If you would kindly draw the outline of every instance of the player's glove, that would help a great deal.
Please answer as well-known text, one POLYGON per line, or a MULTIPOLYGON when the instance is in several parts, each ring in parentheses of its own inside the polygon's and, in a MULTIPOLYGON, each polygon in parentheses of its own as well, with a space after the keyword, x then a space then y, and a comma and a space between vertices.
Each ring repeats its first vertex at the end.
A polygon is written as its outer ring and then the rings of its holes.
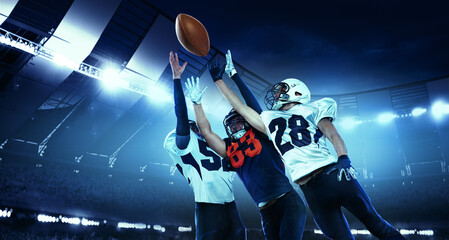
POLYGON ((217 60, 212 61, 209 65, 209 72, 214 82, 218 81, 218 80, 222 79, 223 73, 224 73, 225 65, 221 66, 221 61, 219 58, 217 63, 217 60))
POLYGON ((237 73, 233 63, 231 54, 230 50, 228 50, 226 56, 226 60, 227 64, 226 65, 225 72, 229 75, 227 76, 231 77, 235 74, 237 73))
POLYGON ((186 83, 185 83, 188 93, 188 95, 193 103, 196 105, 201 103, 201 100, 204 93, 207 88, 207 86, 202 90, 200 90, 199 81, 199 77, 196 78, 196 80, 195 82, 193 75, 190 80, 190 78, 188 78, 186 83))
POLYGON ((335 164, 325 168, 323 173, 329 174, 334 171, 338 171, 337 174, 337 181, 341 181, 343 176, 344 174, 344 176, 347 181, 351 181, 353 179, 357 179, 357 174, 358 174, 355 169, 351 166, 351 162, 347 155, 343 155, 338 158, 338 162, 335 164))

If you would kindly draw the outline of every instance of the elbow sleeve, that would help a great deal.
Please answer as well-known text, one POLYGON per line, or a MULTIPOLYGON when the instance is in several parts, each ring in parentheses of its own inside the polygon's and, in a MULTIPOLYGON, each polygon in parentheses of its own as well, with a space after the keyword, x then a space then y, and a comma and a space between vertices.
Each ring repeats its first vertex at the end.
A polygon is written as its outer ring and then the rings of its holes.
POLYGON ((181 84, 180 79, 174 79, 174 94, 175 110, 175 114, 177 118, 176 134, 180 136, 185 136, 189 135, 189 124, 187 108, 186 103, 181 84))

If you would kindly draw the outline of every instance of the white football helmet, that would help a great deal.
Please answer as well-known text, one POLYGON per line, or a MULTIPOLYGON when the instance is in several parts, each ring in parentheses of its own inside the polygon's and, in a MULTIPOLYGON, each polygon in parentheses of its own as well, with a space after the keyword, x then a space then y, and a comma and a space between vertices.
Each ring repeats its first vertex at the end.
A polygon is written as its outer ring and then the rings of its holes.
POLYGON ((310 92, 307 86, 301 81, 297 79, 293 78, 288 78, 274 85, 267 93, 265 97, 265 104, 269 110, 278 110, 284 105, 288 103, 295 102, 303 104, 310 102, 311 96, 310 92))

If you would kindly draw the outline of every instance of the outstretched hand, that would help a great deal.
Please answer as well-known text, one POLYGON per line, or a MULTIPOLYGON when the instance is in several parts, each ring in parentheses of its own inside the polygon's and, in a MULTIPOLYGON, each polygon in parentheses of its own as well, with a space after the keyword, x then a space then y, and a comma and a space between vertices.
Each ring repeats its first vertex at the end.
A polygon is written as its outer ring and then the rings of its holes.
POLYGON ((221 67, 221 61, 219 58, 218 61, 215 58, 209 65, 209 72, 214 82, 218 81, 218 80, 222 79, 223 73, 224 73, 225 65, 222 65, 221 67))
POLYGON ((232 60, 232 56, 230 50, 228 50, 226 54, 226 62, 227 62, 226 66, 225 71, 228 75, 230 77, 237 73, 232 60))
POLYGON ((357 174, 356 170, 352 167, 348 167, 350 168, 341 168, 337 174, 337 181, 341 181, 343 176, 344 174, 344 176, 347 181, 351 181, 353 179, 357 179, 357 174))
POLYGON ((188 78, 186 83, 185 83, 188 93, 188 95, 192 102, 196 105, 201 103, 201 100, 203 95, 207 88, 207 86, 202 90, 200 89, 199 82, 199 77, 196 78, 196 82, 193 76, 190 78, 188 78))
POLYGON ((343 179, 343 175, 346 180, 346 181, 350 181, 353 179, 357 179, 357 171, 351 166, 349 158, 345 155, 339 157, 338 162, 331 167, 324 170, 325 174, 329 174, 334 171, 337 171, 337 181, 341 182, 340 181, 343 179))
POLYGON ((187 64, 187 62, 183 62, 185 63, 181 66, 179 63, 179 61, 177 53, 174 54, 174 56, 172 51, 170 51, 169 58, 170 63, 172 70, 173 75, 173 79, 180 79, 181 77, 181 75, 184 71, 187 64))

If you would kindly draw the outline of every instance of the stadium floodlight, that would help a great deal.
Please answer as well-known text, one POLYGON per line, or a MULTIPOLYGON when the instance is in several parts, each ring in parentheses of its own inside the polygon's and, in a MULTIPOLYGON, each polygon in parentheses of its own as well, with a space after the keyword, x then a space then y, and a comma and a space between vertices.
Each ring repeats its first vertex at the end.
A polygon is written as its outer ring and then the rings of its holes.
POLYGON ((159 231, 161 230, 162 226, 160 225, 153 225, 153 229, 159 231))
POLYGON ((53 222, 51 223, 59 222, 59 218, 58 220, 56 217, 43 214, 38 214, 37 219, 40 222, 53 222))
POLYGON ((149 228, 152 226, 148 225, 148 227, 146 224, 142 223, 131 223, 123 222, 119 222, 117 225, 118 228, 136 229, 146 229, 147 227, 149 228))
POLYGON ((79 225, 81 223, 81 219, 80 219, 76 217, 71 218, 69 217, 62 217, 61 222, 70 224, 75 225, 79 225))
POLYGON ((345 129, 350 130, 359 125, 363 122, 359 120, 358 120, 354 117, 345 117, 340 120, 340 125, 345 129))
POLYGON ((36 55, 38 54, 38 45, 35 43, 5 30, 1 28, 0 29, 0 43, 3 44, 7 45, 14 48, 27 52, 31 54, 36 55))
POLYGON ((192 231, 192 227, 190 225, 189 227, 179 226, 178 229, 179 232, 191 232, 192 231))
MULTIPOLYGON (((79 63, 76 63, 66 58, 60 53, 58 53, 46 47, 39 43, 34 42, 4 29, 0 27, 0 44, 9 46, 16 49, 23 51, 42 58, 62 66, 64 66, 86 76, 97 79, 102 81, 106 80, 108 86, 115 85, 128 90, 134 92, 144 95, 150 96, 154 95, 154 92, 147 92, 146 86, 150 84, 154 84, 156 81, 148 77, 144 76, 145 80, 144 84, 138 84, 133 83, 132 78, 127 78, 126 80, 118 78, 114 78, 111 85, 111 78, 104 79, 104 76, 109 74, 103 70, 83 62, 79 63)), ((135 72, 133 73, 143 77, 140 73, 135 72)), ((157 98, 158 100, 167 99, 167 97, 163 98, 157 98)))
POLYGON ((61 54, 57 53, 56 52, 53 56, 53 60, 52 61, 57 64, 57 65, 66 67, 73 70, 77 70, 76 69, 79 65, 68 59, 61 54))
POLYGON ((419 230, 421 231, 417 231, 418 236, 419 235, 428 236, 432 236, 434 235, 434 231, 432 230, 419 230))
POLYGON ((390 112, 385 112, 387 113, 383 113, 378 116, 377 121, 382 124, 384 124, 388 123, 392 120, 398 116, 390 112))
POLYGON ((414 108, 412 111, 412 113, 411 113, 413 117, 417 117, 427 112, 427 109, 425 108, 416 107, 418 108, 414 108))
POLYGON ((129 82, 122 79, 119 77, 120 70, 115 68, 108 68, 104 70, 103 70, 99 79, 105 84, 106 88, 110 89, 114 89, 118 87, 123 88, 128 88, 129 86, 129 82))
POLYGON ((350 230, 353 235, 370 235, 371 233, 367 230, 362 230, 352 229, 350 230))
POLYGON ((403 235, 414 235, 416 233, 416 229, 410 230, 412 229, 400 229, 399 232, 403 235))
POLYGON ((168 102, 172 101, 173 97, 169 94, 168 94, 167 90, 162 87, 163 86, 158 86, 155 84, 152 85, 148 87, 148 92, 147 96, 152 100, 150 101, 163 102, 168 102))
POLYGON ((82 218, 81 223, 81 225, 86 226, 99 226, 100 223, 97 221, 91 220, 84 218, 82 218))
POLYGON ((446 103, 442 101, 436 101, 432 106, 431 110, 433 117, 437 120, 439 120, 443 118, 443 116, 449 114, 449 104, 446 103))
POLYGON ((101 78, 105 81, 109 81, 111 79, 115 79, 117 78, 120 71, 118 69, 112 68, 106 68, 103 72, 103 74, 101 78))
POLYGON ((154 230, 162 232, 165 232, 166 229, 164 229, 166 228, 160 225, 154 225, 153 228, 154 230))
POLYGON ((133 224, 125 222, 118 222, 117 227, 120 228, 133 228, 134 226, 133 224))
POLYGON ((8 211, 8 208, 3 209, 5 210, 0 210, 0 217, 9 217, 7 218, 11 217, 11 216, 13 209, 9 209, 8 211))
POLYGON ((142 223, 135 223, 135 225, 134 225, 136 229, 146 229, 147 225, 146 227, 146 224, 142 223))

